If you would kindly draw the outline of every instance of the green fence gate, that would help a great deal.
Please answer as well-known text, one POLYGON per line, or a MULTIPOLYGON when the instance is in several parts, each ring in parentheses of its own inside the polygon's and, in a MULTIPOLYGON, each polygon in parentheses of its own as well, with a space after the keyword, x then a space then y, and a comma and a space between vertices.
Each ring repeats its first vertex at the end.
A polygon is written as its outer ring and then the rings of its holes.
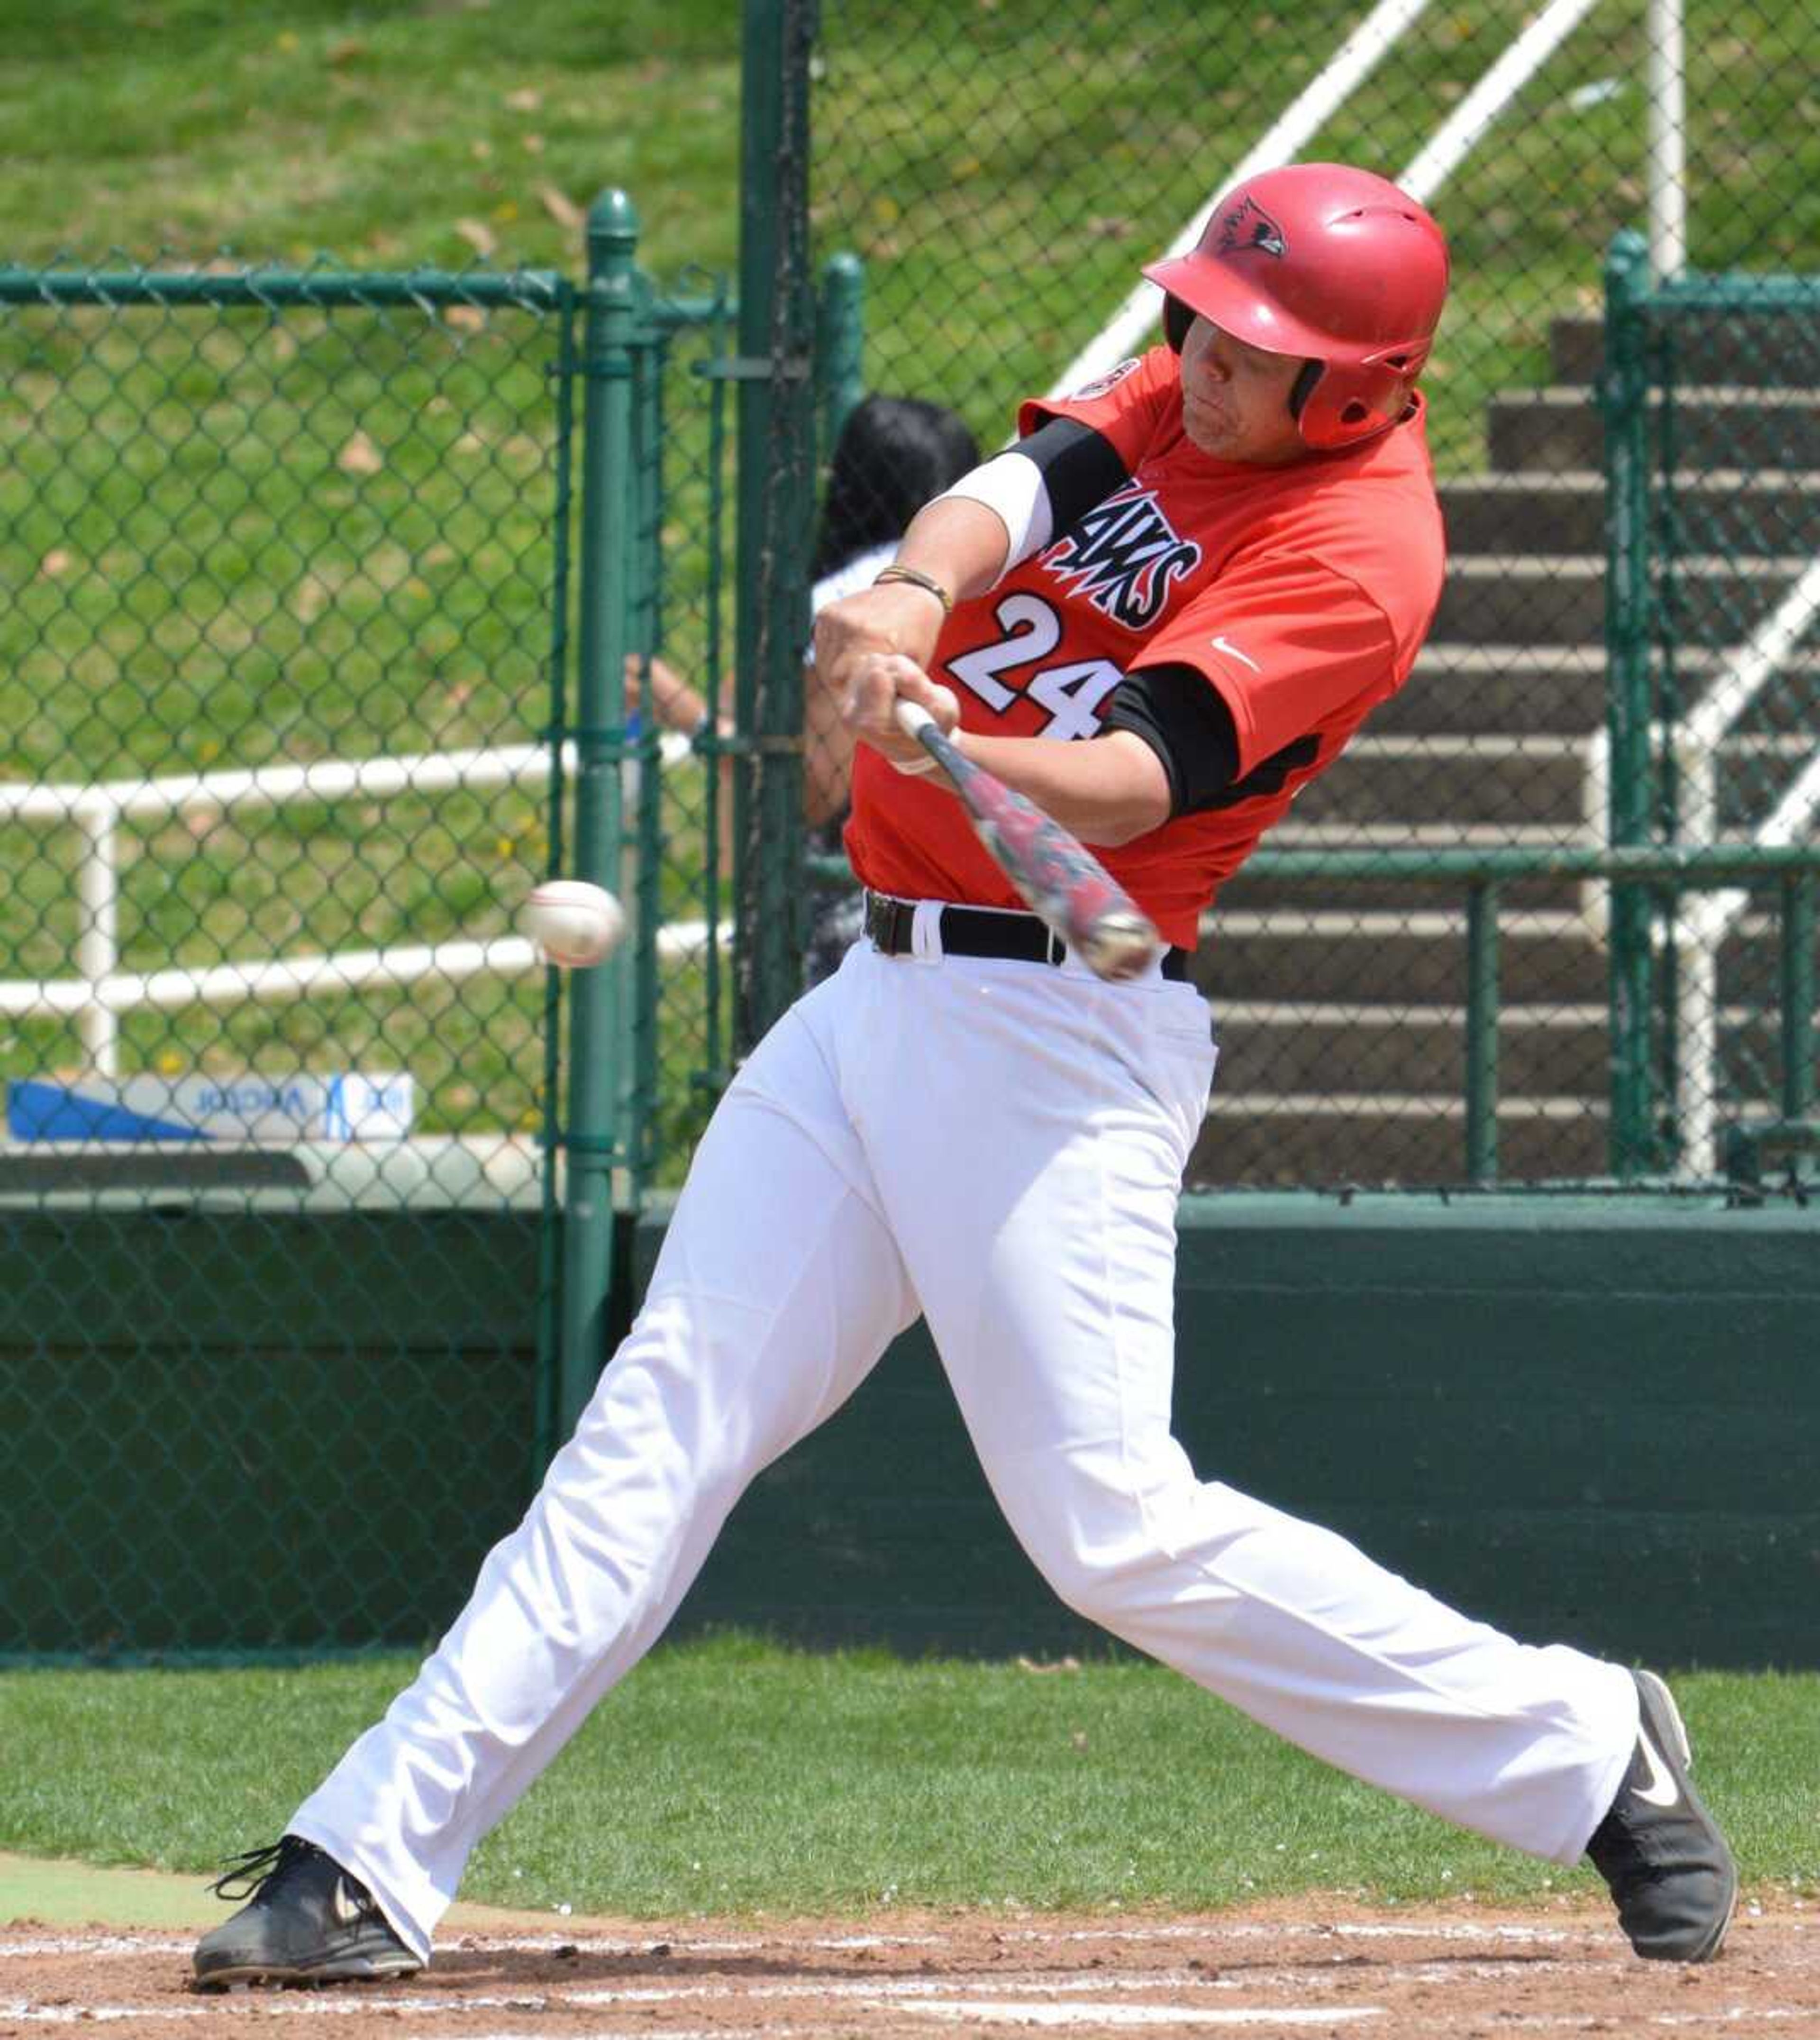
POLYGON ((646 1190, 674 1181, 740 1050, 800 987, 801 574, 815 424, 854 401, 858 275, 834 265, 819 358, 792 242, 755 235, 743 293, 707 276, 663 290, 639 265, 636 210, 615 191, 590 211, 585 281, 546 272, 78 269, 0 271, 0 683, 11 741, 0 784, 0 1062, 9 1117, 0 1151, 0 1656, 230 1654, 423 1642, 454 1610, 480 1554, 515 1517, 590 1390, 626 1303, 631 1229, 646 1190), (523 893, 551 871, 608 885, 631 909, 630 938, 598 970, 553 975, 513 924, 523 893), (664 729, 654 710, 656 660, 698 687, 714 712, 693 733, 664 729), (737 443, 761 449, 737 497, 737 443))
POLYGON ((1816 819, 1820 814, 1820 658, 1811 641, 1820 603, 1820 516, 1812 479, 1820 453, 1811 391, 1820 383, 1820 277, 1686 272, 1652 280, 1646 245, 1635 233, 1618 236, 1609 256, 1604 408, 1609 490, 1609 697, 1605 775, 1612 843, 1639 852, 1664 848, 1697 865, 1726 843, 1761 852, 1764 866, 1692 895, 1664 885, 1621 885, 1611 900, 1612 1165, 1618 1176, 1760 1177, 1770 1149, 1801 1163, 1815 1144, 1816 819))
POLYGON ((551 739, 563 713, 572 576, 572 419, 581 293, 550 273, 365 274, 310 267, 0 272, 0 678, 9 740, 0 786, 0 988, 8 1125, 0 1158, 3 1243, 0 1654, 348 1647, 428 1635, 477 1551, 521 1509, 555 1425, 545 1138, 556 989, 511 924, 516 899, 565 854, 551 739))

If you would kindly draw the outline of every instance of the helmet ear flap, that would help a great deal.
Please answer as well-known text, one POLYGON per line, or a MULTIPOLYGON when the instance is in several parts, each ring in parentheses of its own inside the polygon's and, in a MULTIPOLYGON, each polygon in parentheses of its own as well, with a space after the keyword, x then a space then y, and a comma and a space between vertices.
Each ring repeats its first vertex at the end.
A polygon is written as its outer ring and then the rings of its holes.
POLYGON ((1196 315, 1193 309, 1172 294, 1165 296, 1163 314, 1163 328, 1166 341, 1172 351, 1180 354, 1196 315))

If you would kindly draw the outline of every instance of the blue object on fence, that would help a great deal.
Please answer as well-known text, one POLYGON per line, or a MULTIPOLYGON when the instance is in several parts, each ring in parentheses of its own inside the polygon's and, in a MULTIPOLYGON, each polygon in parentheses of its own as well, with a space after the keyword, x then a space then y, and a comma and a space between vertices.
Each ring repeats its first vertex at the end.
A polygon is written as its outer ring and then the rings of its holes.
POLYGON ((7 1085, 7 1131, 13 1139, 21 1141, 200 1141, 208 1137, 199 1127, 165 1120, 129 1108, 118 1098, 87 1096, 68 1085, 38 1081, 15 1080, 7 1085))
POLYGON ((93 1077, 71 1083, 26 1079, 9 1082, 6 1100, 7 1132, 13 1140, 132 1143, 173 1141, 349 1142, 402 1139, 410 1133, 413 1113, 412 1084, 409 1075, 391 1073, 167 1079, 143 1073, 120 1079, 93 1077))

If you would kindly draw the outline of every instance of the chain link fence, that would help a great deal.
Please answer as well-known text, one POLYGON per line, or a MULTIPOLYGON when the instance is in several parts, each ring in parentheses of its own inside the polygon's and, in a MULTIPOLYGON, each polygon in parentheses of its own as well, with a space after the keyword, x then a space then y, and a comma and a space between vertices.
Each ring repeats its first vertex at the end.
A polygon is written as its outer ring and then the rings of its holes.
MULTIPOLYGON (((1064 5, 1039 17, 994 0, 824 0, 815 62, 814 225, 819 250, 852 249, 866 269, 866 386, 955 405, 989 447, 1004 442, 1020 395, 1069 387, 1158 339, 1159 299, 1137 270, 1199 224, 1241 169, 1294 159, 1351 161, 1396 179, 1428 202, 1450 235, 1456 284, 1425 386, 1452 558, 1441 614, 1417 672, 1225 893, 1204 931, 1199 970, 1222 1018, 1221 1078, 1190 1179, 1195 1186, 1688 1181, 1715 1172, 1725 1122, 1761 1110, 1781 1080, 1760 1045, 1783 1037, 1774 928, 1754 909, 1727 937, 1715 1024, 1733 1053, 1687 1134, 1662 1123, 1694 1105, 1686 1072, 1640 1104, 1613 1010, 1639 988, 1614 978, 1607 885, 1560 860, 1607 845, 1752 839, 1765 811, 1742 797, 1753 773, 1784 783, 1812 753, 1799 649, 1719 747, 1716 819, 1694 832, 1630 826, 1609 778, 1602 265, 1614 234, 1648 224, 1661 269, 1798 271, 1816 248, 1811 0, 1722 10, 1709 0, 1305 5, 1274 10, 1064 5), (1495 893, 1434 875, 1462 851, 1489 858, 1495 893)), ((1765 353, 1759 325, 1715 300, 1663 377, 1655 533, 1674 597, 1651 626, 1678 701, 1692 707, 1739 663, 1814 558, 1813 312, 1792 312, 1765 353)), ((1692 891, 1673 909, 1658 885, 1638 939, 1662 948, 1666 923, 1708 914, 1692 891)))
POLYGON ((733 643, 732 585, 735 421, 727 363, 735 357, 736 306, 727 279, 691 275, 671 288, 651 286, 644 304, 635 388, 636 561, 626 679, 632 759, 625 768, 629 840, 644 908, 639 923, 655 934, 639 947, 628 1020, 635 1047, 629 1140, 637 1189, 677 1184, 733 1062, 733 829, 739 717, 733 643))
POLYGON ((554 1068, 553 987, 510 920, 517 900, 556 863, 549 767, 568 625, 574 289, 553 276, 144 269, 120 265, 0 276, 0 690, 9 740, 0 785, 0 1067, 6 1082, 0 1212, 8 1248, 0 1414, 8 1471, 0 1484, 0 1653, 331 1647, 424 1639, 447 1616, 478 1553, 522 1511, 551 1433, 544 1129, 554 1068))
POLYGON ((1042 17, 989 0, 763 0, 773 105, 747 113, 748 231, 739 280, 644 274, 623 198, 590 215, 590 276, 69 266, 0 276, 0 679, 10 739, 0 783, 3 1300, 0 1654, 207 1654, 423 1642, 456 1606, 481 1551, 515 1517, 603 1353, 607 1296, 644 1193, 672 1183, 739 1053, 817 962, 811 881, 836 904, 851 884, 814 795, 819 730, 801 664, 811 584, 892 537, 893 504, 837 560, 838 447, 867 394, 942 407, 972 448, 1002 443, 1020 394, 1070 386, 1156 337, 1138 265, 1199 222, 1250 154, 1355 160, 1420 188, 1451 233, 1459 280, 1427 386, 1453 561, 1440 618, 1418 672, 1221 900, 1196 965, 1222 1021, 1222 1076, 1190 1181, 1219 1186, 1683 1183, 1754 1177, 1811 1151, 1815 957, 1812 620, 1820 306, 1797 271, 1815 242, 1808 26, 1795 8, 1685 14, 1685 178, 1662 181, 1665 4, 1340 7, 1180 18, 1119 2, 1042 17), (517 900, 553 870, 616 883, 633 912, 622 952, 561 991, 511 925, 517 900), (1603 273, 1614 234, 1650 223, 1658 275, 1623 242, 1603 273), (1664 283, 1677 235, 1693 268, 1664 283))
MULTIPOLYGON (((1772 857, 1813 843, 1820 799, 1820 756, 1814 744, 1816 665, 1806 641, 1820 602, 1820 527, 1807 473, 1820 455, 1813 392, 1820 388, 1820 279, 1737 275, 1652 281, 1642 239, 1624 234, 1612 249, 1604 402, 1612 507, 1611 728, 1605 764, 1614 835, 1628 844, 1667 846, 1698 858, 1717 843, 1748 842, 1772 857)), ((1803 1176, 1814 1151, 1814 874, 1792 866, 1690 895, 1624 888, 1613 904, 1612 937, 1624 1079, 1613 1093, 1617 1141, 1639 1167, 1704 1178, 1723 1173, 1760 1183, 1771 1148, 1803 1176)))

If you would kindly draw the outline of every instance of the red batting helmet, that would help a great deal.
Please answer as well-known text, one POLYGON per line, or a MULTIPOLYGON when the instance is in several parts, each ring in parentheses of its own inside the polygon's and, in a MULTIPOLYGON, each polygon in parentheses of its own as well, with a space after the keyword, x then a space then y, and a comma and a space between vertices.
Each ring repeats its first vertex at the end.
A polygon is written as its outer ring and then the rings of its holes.
POLYGON ((1343 165, 1296 164, 1256 175, 1229 192, 1217 204, 1196 247, 1185 256, 1147 266, 1142 272, 1169 294, 1165 331, 1178 352, 1197 312, 1240 340, 1268 352, 1305 356, 1309 364, 1291 391, 1290 408, 1307 444, 1324 450, 1352 444, 1393 424, 1406 409, 1409 390, 1426 361, 1447 289, 1449 261, 1442 230, 1425 209, 1385 178, 1343 165))

